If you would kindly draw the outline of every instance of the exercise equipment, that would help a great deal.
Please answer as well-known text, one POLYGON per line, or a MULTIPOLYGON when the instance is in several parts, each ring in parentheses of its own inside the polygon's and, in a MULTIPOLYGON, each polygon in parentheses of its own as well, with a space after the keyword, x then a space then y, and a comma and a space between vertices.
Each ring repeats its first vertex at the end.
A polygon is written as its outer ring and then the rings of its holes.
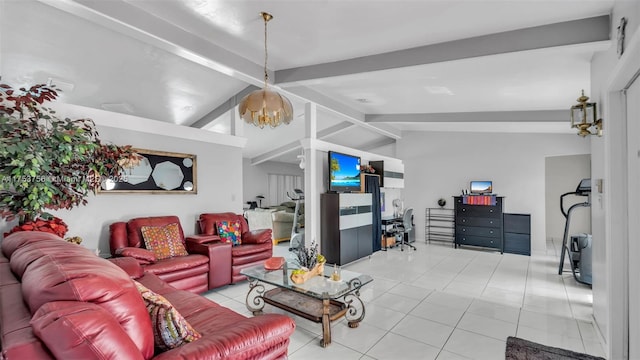
POLYGON ((565 218, 565 224, 558 275, 562 275, 564 266, 565 256, 569 256, 571 266, 571 270, 576 281, 583 284, 592 285, 591 246, 592 239, 590 234, 584 234, 572 235, 569 240, 569 231, 572 212, 578 208, 591 206, 590 198, 591 192, 591 179, 582 179, 575 191, 562 194, 560 198, 560 208, 562 213, 565 218), (566 212, 564 201, 567 196, 574 196, 587 197, 586 201, 571 205, 566 212))
POLYGON ((299 189, 294 189, 294 194, 292 195, 287 191, 287 195, 291 200, 295 202, 294 216, 289 251, 296 250, 305 246, 304 241, 304 230, 299 224, 300 208, 304 201, 304 192, 299 189))

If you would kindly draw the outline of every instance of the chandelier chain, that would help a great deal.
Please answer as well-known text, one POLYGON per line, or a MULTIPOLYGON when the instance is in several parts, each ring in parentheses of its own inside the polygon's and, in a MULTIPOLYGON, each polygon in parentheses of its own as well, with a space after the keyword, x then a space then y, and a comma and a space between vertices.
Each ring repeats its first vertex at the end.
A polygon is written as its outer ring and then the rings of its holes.
POLYGON ((267 63, 268 59, 267 44, 267 24, 269 20, 266 18, 264 18, 264 77, 265 89, 267 86, 268 80, 267 63))

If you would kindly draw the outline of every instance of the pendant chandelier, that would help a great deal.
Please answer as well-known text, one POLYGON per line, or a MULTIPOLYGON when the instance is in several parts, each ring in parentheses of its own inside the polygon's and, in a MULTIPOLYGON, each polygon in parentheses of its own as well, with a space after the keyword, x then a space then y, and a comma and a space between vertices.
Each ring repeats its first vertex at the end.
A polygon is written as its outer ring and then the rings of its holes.
POLYGON ((241 100, 239 104, 239 114, 246 122, 262 128, 266 125, 275 128, 283 123, 289 124, 293 118, 293 111, 291 103, 287 98, 275 91, 268 89, 268 83, 267 62, 268 58, 267 45, 267 24, 273 17, 272 15, 262 11, 261 15, 264 20, 264 88, 260 90, 256 90, 250 93, 241 100))

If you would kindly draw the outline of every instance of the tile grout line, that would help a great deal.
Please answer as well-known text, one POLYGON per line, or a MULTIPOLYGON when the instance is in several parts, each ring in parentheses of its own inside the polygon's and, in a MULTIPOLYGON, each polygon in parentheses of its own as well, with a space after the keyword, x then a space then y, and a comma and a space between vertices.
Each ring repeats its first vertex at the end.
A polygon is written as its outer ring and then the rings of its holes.
POLYGON ((517 338, 520 325, 520 320, 524 306, 524 300, 526 296, 527 290, 528 281, 532 258, 530 255, 527 267, 527 272, 525 278, 525 290, 522 297, 520 309, 518 313, 518 317, 516 327, 516 331, 515 335, 517 338))

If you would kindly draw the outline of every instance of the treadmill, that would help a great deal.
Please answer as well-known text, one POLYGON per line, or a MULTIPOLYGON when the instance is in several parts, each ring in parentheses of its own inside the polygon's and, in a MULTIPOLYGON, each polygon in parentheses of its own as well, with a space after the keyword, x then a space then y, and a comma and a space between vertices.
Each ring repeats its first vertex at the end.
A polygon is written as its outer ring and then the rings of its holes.
POLYGON ((571 236, 571 249, 569 249, 569 231, 572 212, 578 208, 591 206, 590 198, 591 192, 591 178, 581 180, 575 191, 563 194, 560 198, 560 208, 562 213, 566 220, 565 224, 558 275, 562 275, 565 258, 567 251, 570 259, 572 273, 577 282, 591 286, 591 234, 583 234, 571 236), (572 196, 587 197, 586 201, 574 204, 565 211, 564 201, 567 196, 572 196), (580 276, 575 273, 578 268, 580 276))
POLYGON ((304 229, 300 226, 299 221, 301 209, 301 205, 304 201, 304 192, 300 189, 294 189, 294 195, 292 195, 287 192, 287 196, 292 200, 295 201, 295 206, 293 223, 291 236, 290 241, 290 246, 289 251, 300 249, 305 247, 304 238, 304 229))

